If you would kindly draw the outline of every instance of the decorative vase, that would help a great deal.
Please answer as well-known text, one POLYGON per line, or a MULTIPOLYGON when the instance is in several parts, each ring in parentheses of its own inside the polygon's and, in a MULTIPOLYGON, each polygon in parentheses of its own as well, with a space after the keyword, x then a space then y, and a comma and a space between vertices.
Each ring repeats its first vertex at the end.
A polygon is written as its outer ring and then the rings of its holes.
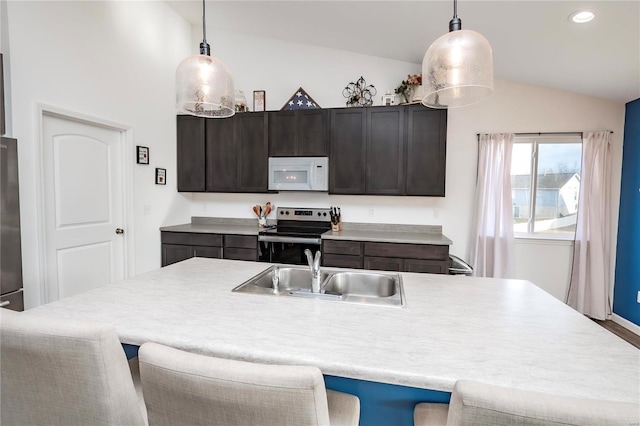
POLYGON ((422 101, 423 93, 423 89, 422 85, 416 85, 412 90, 412 96, 411 101, 414 102, 420 102, 422 101))

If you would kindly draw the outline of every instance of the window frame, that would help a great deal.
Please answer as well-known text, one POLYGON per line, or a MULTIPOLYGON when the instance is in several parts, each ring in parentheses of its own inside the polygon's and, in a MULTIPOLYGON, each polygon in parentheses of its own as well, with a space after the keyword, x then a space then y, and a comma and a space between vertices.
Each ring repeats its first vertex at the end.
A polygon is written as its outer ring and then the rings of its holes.
MULTIPOLYGON (((576 132, 577 133, 555 134, 524 134, 520 135, 516 134, 513 141, 514 146, 518 144, 530 143, 532 147, 531 152, 530 167, 531 185, 529 197, 529 202, 530 212, 527 224, 527 232, 518 232, 514 231, 514 238, 519 239, 563 240, 575 240, 575 232, 559 232, 553 233, 535 232, 536 202, 538 187, 537 188, 539 146, 542 144, 578 144, 582 145, 582 133, 576 132)), ((583 150, 581 146, 581 153, 580 176, 582 176, 582 160, 583 150)), ((579 196, 577 201, 579 204, 579 196)))

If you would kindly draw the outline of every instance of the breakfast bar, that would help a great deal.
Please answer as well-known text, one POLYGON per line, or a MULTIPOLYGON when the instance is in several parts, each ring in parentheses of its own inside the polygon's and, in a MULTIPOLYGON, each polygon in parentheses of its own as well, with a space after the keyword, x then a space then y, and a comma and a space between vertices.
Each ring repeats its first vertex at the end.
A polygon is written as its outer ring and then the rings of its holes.
MULTIPOLYGON (((357 393, 369 383, 391 394, 414 388, 421 399, 446 402, 455 382, 464 379, 558 395, 636 403, 640 398, 640 351, 527 281, 505 280, 426 274, 402 273, 406 305, 402 307, 378 306, 272 295, 231 292, 234 288, 273 265, 264 263, 198 258, 194 258, 30 310, 24 314, 106 322, 114 324, 122 344, 138 346, 146 342, 154 342, 197 353, 260 363, 310 365, 319 367, 327 379, 327 387, 357 393)), ((362 401, 361 424, 372 424, 371 410, 384 404, 368 402, 366 395, 359 395, 362 401)), ((395 424, 407 423, 407 410, 396 419, 395 424)))

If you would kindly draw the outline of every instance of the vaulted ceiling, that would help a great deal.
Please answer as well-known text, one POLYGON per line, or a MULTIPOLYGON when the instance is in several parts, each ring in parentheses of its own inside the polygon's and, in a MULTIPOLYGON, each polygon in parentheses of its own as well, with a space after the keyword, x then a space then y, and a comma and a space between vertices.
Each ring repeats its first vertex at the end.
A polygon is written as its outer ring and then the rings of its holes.
MULTIPOLYGON (((458 15, 462 20, 463 28, 478 31, 489 40, 493 48, 495 77, 504 79, 546 86, 624 102, 640 98, 640 1, 500 1, 460 0, 458 4, 458 15), (588 9, 597 15, 590 23, 580 25, 569 22, 568 16, 574 11, 588 9)), ((448 23, 452 16, 453 1, 331 1, 327 0, 269 1, 207 1, 207 27, 337 49, 420 64, 427 49, 434 40, 448 30, 448 23)), ((198 29, 202 24, 202 1, 178 0, 166 2, 198 29)))

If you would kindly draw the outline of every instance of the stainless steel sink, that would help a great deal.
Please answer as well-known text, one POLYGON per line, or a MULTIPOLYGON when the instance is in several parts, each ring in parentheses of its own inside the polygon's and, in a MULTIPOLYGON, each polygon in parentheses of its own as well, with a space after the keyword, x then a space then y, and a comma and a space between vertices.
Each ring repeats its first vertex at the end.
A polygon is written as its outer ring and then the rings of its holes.
POLYGON ((365 271, 322 269, 320 278, 321 286, 320 294, 311 292, 311 277, 308 267, 277 267, 279 279, 278 291, 274 293, 273 284, 273 279, 276 266, 272 266, 233 289, 234 292, 300 297, 364 304, 398 307, 404 306, 405 302, 401 275, 396 273, 389 273, 365 271))
POLYGON ((397 280, 395 276, 378 273, 348 272, 339 272, 330 276, 323 288, 325 293, 348 295, 366 297, 385 298, 393 296, 398 292, 397 280))

